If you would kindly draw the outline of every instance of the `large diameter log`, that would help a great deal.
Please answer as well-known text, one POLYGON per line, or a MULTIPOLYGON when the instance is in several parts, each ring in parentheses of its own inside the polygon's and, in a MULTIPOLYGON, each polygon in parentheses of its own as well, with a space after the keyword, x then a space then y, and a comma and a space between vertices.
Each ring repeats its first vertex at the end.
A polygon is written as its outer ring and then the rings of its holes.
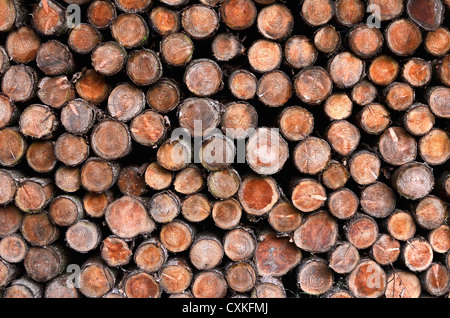
POLYGON ((390 273, 387 277, 387 282, 385 294, 386 298, 417 298, 421 295, 422 289, 419 278, 415 274, 408 271, 402 270, 395 270, 390 273))
POLYGON ((442 1, 438 0, 409 0, 406 6, 406 10, 409 17, 417 24, 424 29, 428 31, 433 31, 440 27, 444 17, 445 9, 442 1))
POLYGON ((69 35, 68 42, 69 47, 75 52, 79 54, 89 54, 102 40, 102 36, 100 32, 91 25, 86 23, 81 23, 76 26, 72 30, 69 35))
POLYGON ((418 162, 413 162, 402 166, 395 171, 391 178, 394 189, 401 195, 407 198, 412 200, 416 200, 426 196, 430 193, 433 188, 435 181, 432 169, 425 164, 417 163, 418 162))
POLYGON ((221 61, 229 61, 235 58, 244 52, 243 46, 238 38, 230 33, 222 33, 215 36, 215 37, 211 44, 211 48, 214 56, 216 60, 221 61))
POLYGON ((166 169, 161 166, 155 161, 149 164, 146 169, 144 176, 146 184, 153 190, 162 190, 168 188, 172 183, 173 177, 173 173, 166 169))
POLYGON ((333 83, 329 73, 324 69, 318 66, 311 66, 304 69, 298 73, 295 78, 293 83, 295 92, 298 97, 305 103, 313 105, 318 105, 324 100, 331 94, 332 90, 333 83))
POLYGON ((270 72, 265 73, 259 80, 256 93, 260 101, 265 105, 269 107, 280 107, 286 104, 291 97, 293 92, 292 85, 290 78, 283 72, 279 70, 275 70, 270 72))
POLYGON ((194 50, 194 44, 188 34, 176 32, 168 35, 164 36, 160 44, 160 48, 161 56, 164 62, 172 66, 178 67, 183 66, 189 63, 192 59, 193 54, 194 50))
POLYGON ((24 262, 25 270, 28 276, 34 280, 38 282, 45 282, 49 281, 63 272, 67 265, 67 259, 64 253, 65 253, 60 247, 52 245, 47 247, 34 247, 30 248, 25 258, 24 262))
POLYGON ((410 55, 414 53, 420 45, 422 41, 422 36, 419 27, 410 20, 406 19, 399 19, 390 23, 386 28, 385 33, 385 37, 387 45, 391 51, 397 55, 402 56, 410 55))
POLYGON ((325 24, 334 16, 335 11, 333 2, 330 0, 321 0, 317 1, 307 0, 303 1, 301 9, 301 16, 306 22, 308 24, 315 27, 325 24))
POLYGON ((178 107, 178 118, 180 126, 188 131, 191 136, 198 137, 207 135, 215 128, 219 125, 220 121, 221 105, 215 100, 204 98, 194 98, 186 98, 178 107))
POLYGON ((56 40, 50 40, 40 46, 37 52, 36 61, 38 68, 44 73, 49 76, 54 76, 66 74, 71 73, 74 69, 75 66, 73 56, 68 46, 56 40))
POLYGON ((302 258, 302 251, 294 244, 289 242, 289 238, 277 237, 275 232, 270 231, 260 235, 259 242, 255 251, 254 261, 258 275, 263 276, 274 276, 276 277, 285 275, 290 270, 299 264, 302 258))
POLYGON ((75 286, 70 280, 71 276, 69 273, 65 273, 56 277, 47 283, 45 287, 44 298, 81 298, 81 294, 75 286))

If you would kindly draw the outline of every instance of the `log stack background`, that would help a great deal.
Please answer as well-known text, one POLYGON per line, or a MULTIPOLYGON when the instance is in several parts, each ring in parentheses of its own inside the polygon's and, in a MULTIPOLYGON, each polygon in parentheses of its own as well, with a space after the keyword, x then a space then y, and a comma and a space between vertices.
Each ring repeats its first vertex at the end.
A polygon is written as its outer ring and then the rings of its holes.
POLYGON ((302 1, 250 0, 172 0, 110 1, 96 0, 34 1, 0 0, 0 294, 4 297, 436 297, 450 297, 450 231, 447 211, 450 195, 450 143, 449 134, 450 102, 450 61, 449 2, 437 0, 306 0, 302 1), (82 25, 68 28, 65 15, 68 4, 80 4, 82 25), (381 29, 368 27, 369 5, 381 6, 381 29), (171 141, 171 131, 182 126, 191 137, 171 141), (232 135, 222 136, 213 129, 242 128, 232 135), (199 148, 189 147, 195 138, 203 137, 199 148), (201 131, 195 129, 195 120, 202 123, 201 131), (216 154, 228 160, 213 160, 216 154), (244 139, 246 156, 241 158, 244 139), (272 135, 270 127, 281 129, 272 135))

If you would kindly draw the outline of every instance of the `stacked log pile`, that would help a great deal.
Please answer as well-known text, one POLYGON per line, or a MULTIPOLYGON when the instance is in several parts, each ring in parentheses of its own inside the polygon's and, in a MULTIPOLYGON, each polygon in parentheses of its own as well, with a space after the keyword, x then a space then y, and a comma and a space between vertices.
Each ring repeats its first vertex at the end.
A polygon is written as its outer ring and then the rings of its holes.
POLYGON ((447 212, 450 196, 450 29, 450 2, 438 0, 138 0, 0 0, 0 296, 6 298, 79 298, 168 298, 294 297, 365 298, 450 297, 450 225, 447 212))

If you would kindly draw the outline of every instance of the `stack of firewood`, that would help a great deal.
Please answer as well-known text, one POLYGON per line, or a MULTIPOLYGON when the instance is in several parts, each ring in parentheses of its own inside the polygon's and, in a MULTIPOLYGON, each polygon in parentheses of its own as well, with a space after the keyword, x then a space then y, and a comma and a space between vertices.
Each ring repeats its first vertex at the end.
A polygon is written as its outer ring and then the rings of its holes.
POLYGON ((450 32, 448 28, 450 2, 446 0, 35 0, 0 0, 0 296, 7 298, 112 297, 145 298, 168 297, 220 298, 241 297, 350 297, 377 298, 450 297, 450 230, 447 210, 450 197, 450 32))

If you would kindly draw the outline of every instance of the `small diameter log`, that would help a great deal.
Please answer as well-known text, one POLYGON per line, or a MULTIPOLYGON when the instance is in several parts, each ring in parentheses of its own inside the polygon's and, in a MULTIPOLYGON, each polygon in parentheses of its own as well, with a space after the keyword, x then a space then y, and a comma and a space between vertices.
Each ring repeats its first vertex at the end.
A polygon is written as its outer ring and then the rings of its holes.
POLYGON ((0 129, 6 127, 6 126, 10 126, 16 123, 20 115, 20 112, 18 108, 8 97, 4 95, 0 95, 0 113, 2 114, 2 118, 0 120, 0 129))
POLYGON ((81 176, 80 167, 75 167, 61 166, 56 169, 54 176, 55 184, 58 188, 65 192, 72 193, 78 191, 81 187, 81 176))
POLYGON ((396 270, 387 275, 387 281, 385 294, 386 298, 419 298, 421 294, 422 290, 419 278, 414 274, 408 271, 400 270, 396 270))
POLYGON ((95 105, 100 104, 108 98, 110 90, 110 85, 106 81, 105 77, 95 71, 91 69, 88 69, 83 72, 78 80, 76 81, 75 86, 76 91, 79 96, 86 101, 95 105))
POLYGON ((81 168, 81 184, 87 191, 100 193, 105 191, 112 187, 116 183, 119 173, 119 168, 117 164, 113 162, 109 162, 105 160, 97 158, 92 157, 85 161, 85 162, 81 168))
POLYGON ((266 175, 271 175, 280 171, 283 167, 289 156, 289 150, 287 142, 280 135, 277 130, 265 127, 261 127, 256 129, 256 130, 249 139, 246 145, 246 159, 248 164, 253 171, 259 174, 266 175))
POLYGON ((293 206, 294 205, 287 201, 279 201, 271 210, 268 215, 268 221, 270 225, 276 232, 281 233, 288 233, 292 232, 298 228, 303 221, 303 217, 302 213, 293 206))
POLYGON ((189 264, 185 259, 178 257, 174 257, 166 261, 158 273, 159 283, 164 292, 170 295, 185 293, 191 284, 193 278, 193 274, 191 268, 189 264))
POLYGON ((1 75, 10 67, 10 63, 8 54, 6 50, 5 50, 3 46, 0 46, 0 75, 1 75))
POLYGON ((226 297, 228 285, 224 276, 222 272, 213 269, 213 270, 202 271, 197 274, 194 278, 191 287, 192 293, 195 298, 222 298, 226 297))
POLYGON ((255 4, 250 0, 226 0, 221 3, 220 10, 220 15, 222 22, 224 22, 227 27, 233 30, 238 30, 238 31, 246 29, 252 26, 256 19, 258 13, 255 4))
POLYGON ((336 31, 335 27, 331 25, 325 25, 316 31, 314 35, 314 44, 317 49, 322 52, 326 54, 330 54, 336 51, 340 47, 341 43, 341 38, 340 33, 336 31))
POLYGON ((268 40, 262 39, 258 39, 250 46, 247 52, 248 61, 250 65, 253 70, 259 73, 264 73, 272 71, 280 67, 283 57, 283 53, 281 45, 275 42, 268 40))
POLYGON ((15 194, 17 190, 19 180, 23 177, 19 172, 4 169, 0 169, 0 203, 3 207, 14 200, 15 194))
MULTIPOLYGON (((130 132, 133 139, 140 144, 147 146, 156 146, 164 140, 167 135, 170 125, 166 119, 163 116, 156 112, 151 110, 148 110, 134 117, 134 115, 130 125, 130 132)), ((145 106, 145 100, 142 105, 141 111, 145 106)), ((123 106, 123 102, 121 105, 123 106)))
POLYGON ((386 86, 392 83, 397 77, 399 75, 400 69, 399 63, 393 58, 387 55, 379 55, 371 61, 371 63, 368 69, 368 77, 374 84, 382 86, 386 86))
POLYGON ((349 291, 342 289, 336 288, 332 288, 322 297, 327 298, 339 298, 337 299, 344 298, 353 298, 349 291))
POLYGON ((413 104, 415 97, 415 92, 413 88, 406 83, 400 82, 394 82, 386 87, 383 92, 384 98, 386 102, 387 106, 394 110, 399 111, 403 111, 409 108, 413 104))
POLYGON ((191 161, 191 151, 190 147, 183 142, 179 140, 172 140, 168 139, 157 149, 157 162, 165 169, 172 171, 178 171, 183 169, 188 166, 191 161))
POLYGON ((58 76, 56 77, 44 77, 39 81, 37 95, 40 100, 44 104, 56 109, 59 109, 66 105, 70 101, 75 100, 75 90, 71 82, 67 78, 66 76, 58 76))
POLYGON ((223 247, 219 237, 211 233, 204 232, 197 235, 189 250, 189 259, 191 264, 197 269, 202 271, 207 270, 214 268, 221 263, 224 253, 223 247))
POLYGON ((260 216, 270 211, 277 201, 279 200, 280 194, 275 180, 270 177, 265 177, 253 174, 251 174, 244 177, 242 181, 241 186, 238 192, 238 198, 245 212, 251 215, 260 216))
POLYGON ((105 295, 112 290, 115 284, 115 276, 113 271, 99 258, 90 258, 82 265, 81 272, 79 275, 79 291, 85 296, 89 298, 99 298, 105 295))
POLYGON ((100 30, 108 28, 116 17, 117 13, 114 4, 109 1, 99 0, 94 0, 89 6, 87 10, 87 20, 96 28, 100 30))
POLYGON ((422 282, 425 289, 427 291, 432 295, 438 297, 448 293, 450 286, 450 274, 447 268, 441 264, 437 263, 433 263, 430 267, 422 276, 422 282))
POLYGON ((450 88, 442 86, 434 86, 429 89, 426 95, 426 99, 427 103, 435 116, 446 119, 450 118, 450 112, 448 108, 448 100, 450 97, 450 88))
POLYGON ((434 66, 437 68, 437 75, 439 79, 442 83, 443 84, 447 86, 450 86, 450 74, 449 76, 450 70, 450 56, 448 53, 442 60, 438 61, 438 66, 434 66))
POLYGON ((63 163, 68 166, 76 166, 80 164, 86 160, 89 154, 89 147, 86 141, 83 137, 79 137, 68 133, 63 133, 56 141, 54 147, 54 153, 56 158, 63 163))
POLYGON ((142 13, 148 11, 153 1, 151 0, 132 1, 126 0, 115 0, 114 2, 119 10, 129 13, 142 13))
POLYGON ((57 225, 62 227, 66 227, 71 226, 84 217, 84 213, 83 206, 81 200, 77 197, 72 196, 68 195, 59 195, 58 197, 54 198, 50 204, 49 209, 49 215, 52 221, 57 225))
POLYGON ((343 164, 338 162, 334 160, 331 160, 327 167, 324 170, 321 175, 321 182, 328 188, 332 190, 336 190, 345 186, 350 176, 346 168, 343 164))
POLYGON ((146 100, 152 109, 160 113, 167 113, 175 109, 178 105, 181 99, 181 94, 180 87, 178 83, 172 79, 168 78, 162 78, 154 84, 149 88, 146 94, 146 100))
POLYGON ((14 233, 18 231, 22 224, 23 219, 23 215, 21 211, 14 205, 8 205, 6 206, 0 206, 0 236, 3 237, 14 233))
POLYGON ((96 155, 107 160, 115 160, 123 157, 129 154, 131 150, 131 138, 129 130, 127 126, 121 122, 105 119, 94 127, 91 134, 91 147, 96 155))
POLYGON ((187 195, 196 193, 202 189, 204 185, 204 181, 203 174, 199 167, 193 164, 192 164, 179 171, 175 176, 173 184, 174 190, 179 193, 187 195))
POLYGON ((324 170, 331 158, 331 148, 327 141, 323 139, 315 137, 308 137, 298 143, 294 150, 293 156, 293 160, 296 167, 300 172, 306 174, 315 175, 319 173, 324 170))
POLYGON ((330 251, 337 241, 338 233, 338 225, 336 219, 331 214, 324 210, 320 210, 309 215, 295 232, 293 238, 295 245, 303 250, 315 253, 321 253, 330 251))
POLYGON ((189 224, 179 219, 177 219, 169 223, 165 224, 161 227, 160 236, 160 240, 164 247, 170 252, 176 253, 188 250, 192 243, 194 239, 195 233, 195 229, 189 224))
POLYGON ((135 51, 129 55, 126 67, 127 75, 136 85, 143 86, 151 85, 161 78, 162 74, 162 65, 160 60, 155 52, 146 48, 141 50, 135 51))
POLYGON ((435 182, 433 174, 431 169, 425 164, 414 162, 411 163, 407 164, 400 167, 395 171, 391 178, 393 187, 400 195, 404 197, 412 200, 416 200, 424 197, 430 193, 433 188, 435 182))
POLYGON ((97 72, 105 76, 111 76, 116 74, 120 72, 125 66, 127 57, 127 53, 124 47, 118 43, 114 41, 110 41, 108 42, 104 42, 98 45, 92 52, 91 56, 92 64, 96 72, 97 72))
POLYGON ((359 199, 355 193, 351 190, 347 188, 342 188, 335 191, 330 194, 327 202, 330 213, 338 219, 348 219, 352 217, 356 212, 358 208, 359 204, 359 199))
POLYGON ((431 195, 425 197, 419 201, 415 207, 414 212, 415 221, 419 226, 428 230, 431 230, 436 228, 444 222, 446 213, 446 208, 444 202, 436 196, 431 195))
POLYGON ((429 268, 433 260, 433 251, 431 246, 424 238, 416 236, 405 244, 402 250, 402 259, 405 264, 411 271, 416 272, 420 272, 424 271, 429 268))
POLYGON ((365 6, 362 0, 338 0, 335 4, 335 13, 337 21, 341 24, 345 26, 350 27, 361 22, 365 14, 365 6))
MULTIPOLYGON (((422 136, 428 134, 434 126, 435 122, 435 117, 428 106, 420 103, 416 103, 409 109, 405 113, 403 120, 404 126, 409 133, 415 136, 422 136)), ((420 150, 420 141, 419 143, 419 152, 420 150)))
POLYGON ((3 296, 5 298, 42 298, 44 290, 44 285, 35 281, 26 275, 24 275, 18 279, 14 280, 6 290, 3 296))
POLYGON ((20 117, 19 122, 20 131, 26 136, 32 137, 38 139, 49 139, 57 129, 59 125, 59 121, 55 114, 48 106, 44 105, 37 104, 33 104, 25 108, 20 117))
POLYGON ((163 6, 157 6, 152 9, 150 13, 149 12, 150 25, 154 31, 158 33, 159 35, 163 36, 174 33, 179 31, 181 25, 180 18, 177 11, 171 9, 163 6))
POLYGON ((393 190, 385 184, 378 181, 368 186, 361 192, 360 201, 361 206, 362 210, 372 217, 377 218, 384 218, 392 213, 396 205, 396 196, 393 190))
POLYGON ((325 259, 317 257, 312 257, 303 261, 298 268, 296 278, 297 287, 307 294, 317 296, 322 295, 329 291, 333 285, 334 278, 332 270, 329 267, 328 263, 325 259))
POLYGON ((286 291, 283 285, 282 281, 277 278, 273 277, 260 277, 254 288, 251 293, 251 298, 287 298, 286 291))
POLYGON ((442 1, 434 0, 409 0, 406 6, 406 10, 409 17, 417 24, 422 28, 428 31, 433 31, 439 28, 444 18, 445 8, 442 1))
POLYGON ((105 191, 107 192, 99 193, 87 192, 83 198, 83 207, 85 211, 90 217, 97 218, 103 217, 104 214, 108 205, 113 202, 113 197, 111 191, 105 191))
POLYGON ((358 56, 364 59, 374 58, 382 48, 384 40, 382 34, 380 30, 376 28, 372 28, 365 24, 362 24, 352 29, 348 36, 349 38, 349 44, 352 51, 358 56))
POLYGON ((207 179, 208 190, 215 198, 220 199, 227 199, 235 195, 239 189, 241 182, 238 172, 231 168, 228 168, 223 170, 210 173, 207 179))
POLYGON ((290 79, 283 71, 275 70, 264 74, 259 80, 256 93, 260 101, 265 105, 271 107, 279 107, 285 105, 292 95, 292 84, 290 79))
POLYGON ((412 215, 406 211, 400 210, 395 210, 389 217, 386 222, 386 227, 389 234, 396 239, 400 241, 407 241, 413 237, 416 232, 416 226, 412 215))
POLYGON ((303 102, 310 105, 318 105, 330 95, 333 87, 333 83, 330 76, 326 70, 318 66, 312 66, 304 69, 297 74, 294 79, 294 89, 297 96, 303 102))
POLYGON ((335 272, 339 274, 347 274, 351 272, 356 266, 359 262, 360 256, 358 249, 354 246, 348 242, 339 242, 333 250, 329 253, 328 257, 329 263, 329 267, 335 272))
POLYGON ((54 195, 55 189, 54 185, 50 179, 39 179, 33 178, 31 179, 27 179, 21 182, 16 192, 15 199, 15 205, 20 209, 25 212, 30 213, 35 213, 40 212, 44 208, 54 195))
POLYGON ((241 227, 237 227, 227 232, 226 232, 223 238, 223 247, 225 255, 230 259, 235 262, 246 261, 253 257, 257 245, 257 241, 255 236, 252 230, 247 228, 241 227))
POLYGON ((282 40, 287 38, 291 33, 293 29, 294 25, 294 18, 290 10, 285 5, 276 3, 263 8, 258 12, 257 21, 257 27, 259 32, 266 38, 273 40, 282 40))
MULTIPOLYGON (((146 272, 156 272, 161 269, 163 265, 167 264, 168 253, 166 249, 157 238, 152 237, 143 241, 137 248, 134 253, 134 261, 138 267, 142 270, 146 272)), ((129 251, 129 255, 131 255, 131 251, 129 251)))
POLYGON ((6 236, 0 240, 0 258, 9 263, 19 263, 23 261, 28 251, 28 244, 21 235, 15 234, 10 235, 6 236))
POLYGON ((239 55, 243 53, 244 49, 238 37, 235 36, 230 33, 222 33, 215 36, 215 37, 211 44, 211 49, 214 56, 216 60, 221 61, 229 61, 233 59, 239 55))
POLYGON ((1 87, 3 94, 9 97, 12 101, 17 102, 24 102, 28 101, 34 97, 36 89, 37 83, 37 75, 36 71, 32 68, 24 65, 13 65, 4 73, 2 78, 1 87))
POLYGON ((212 60, 208 59, 196 59, 189 63, 186 69, 184 76, 184 82, 189 90, 189 91, 198 96, 205 97, 210 96, 216 93, 221 89, 223 85, 222 80, 222 72, 220 67, 217 63, 212 60))
POLYGON ((424 46, 427 52, 435 56, 443 56, 447 54, 450 50, 450 32, 446 27, 441 27, 436 30, 428 33, 427 34, 424 42, 424 46))
POLYGON ((27 164, 35 171, 40 173, 44 173, 49 172, 53 170, 56 164, 56 159, 54 151, 54 143, 50 141, 34 141, 27 149, 26 156, 27 164))
POLYGON ((316 60, 318 55, 318 51, 312 42, 306 36, 300 35, 294 35, 287 40, 284 46, 284 56, 289 66, 298 69, 304 68, 312 65, 316 60))
POLYGON ((211 213, 212 206, 210 200, 204 195, 199 193, 197 194, 188 195, 183 201, 181 207, 181 212, 183 216, 187 221, 192 222, 199 222, 203 221, 208 218, 211 213))
POLYGON ((154 194, 148 203, 148 211, 153 220, 158 223, 167 223, 171 222, 179 215, 181 203, 179 197, 174 193, 168 190, 154 194))
POLYGON ((82 135, 87 134, 92 127, 94 123, 95 119, 95 109, 87 102, 82 99, 76 99, 69 102, 61 111, 61 120, 62 124, 67 131, 73 134, 82 135))
POLYGON ((178 113, 178 118, 180 126, 186 129, 191 136, 198 137, 207 135, 220 124, 220 104, 214 100, 206 98, 186 98, 179 106, 178 113))
POLYGON ((73 71, 74 67, 74 63, 73 56, 68 46, 56 40, 50 40, 40 46, 37 52, 36 61, 38 68, 44 73, 49 76, 55 76, 60 75, 67 74, 73 71))
POLYGON ((380 298, 384 293, 386 288, 387 280, 385 271, 374 261, 370 259, 362 259, 352 272, 348 275, 347 280, 348 287, 350 291, 355 297, 360 298, 380 298))
POLYGON ((328 68, 329 73, 331 78, 338 88, 346 88, 353 87, 356 83, 360 81, 364 75, 365 63, 360 59, 356 56, 349 52, 342 52, 332 58, 329 63, 328 68))
POLYGON ((234 228, 238 225, 241 219, 242 213, 242 209, 238 201, 232 198, 221 201, 216 201, 213 205, 211 214, 215 224, 218 227, 226 230, 234 228))
POLYGON ((199 4, 195 4, 184 9, 181 13, 181 24, 185 32, 191 37, 196 40, 205 39, 213 35, 219 26, 219 17, 214 9, 211 8, 211 7, 199 4))
POLYGON ((155 229, 156 225, 154 221, 150 217, 146 208, 142 202, 136 198, 128 196, 124 196, 116 200, 108 206, 105 212, 105 220, 110 230, 116 235, 124 239, 130 239, 142 234, 142 235, 149 234, 155 229))
POLYGON ((100 243, 101 239, 101 232, 99 227, 95 224, 87 220, 82 220, 77 222, 68 228, 65 235, 65 239, 69 247, 77 252, 82 253, 87 253, 97 248, 100 243))
POLYGON ((25 258, 24 263, 25 270, 27 275, 31 278, 37 282, 47 282, 54 278, 63 272, 67 266, 67 262, 66 258, 62 249, 56 246, 49 246, 47 247, 31 247, 28 252, 25 258))
POLYGON ((430 232, 428 240, 433 249, 436 253, 440 253, 444 254, 448 252, 450 249, 450 227, 447 225, 443 224, 430 232))
POLYGON ((279 116, 279 124, 280 130, 283 136, 290 141, 299 141, 304 139, 309 136, 312 132, 314 128, 314 117, 309 111, 302 107, 298 106, 290 106, 283 109, 279 116))
POLYGON ((123 122, 127 122, 136 117, 140 113, 144 110, 145 106, 145 95, 143 91, 137 87, 130 83, 123 83, 115 87, 111 92, 108 99, 107 109, 110 116, 119 121, 123 122))
POLYGON ((102 39, 102 35, 99 31, 89 24, 85 23, 82 23, 73 28, 69 35, 68 40, 68 44, 71 50, 79 54, 88 54, 100 43, 102 39))
POLYGON ((332 120, 340 120, 348 118, 352 114, 352 110, 353 106, 352 102, 348 95, 344 93, 334 93, 329 96, 326 100, 324 104, 324 111, 327 116, 332 120))
POLYGON ((131 260, 133 254, 131 249, 126 241, 118 237, 114 236, 109 236, 103 240, 100 248, 100 252, 101 258, 109 265, 107 266, 115 267, 127 265, 131 260))
POLYGON ((375 5, 379 7, 379 13, 381 22, 382 21, 387 21, 392 20, 396 18, 402 14, 404 10, 404 1, 400 0, 393 0, 395 1, 387 0, 369 0, 368 3, 369 6, 375 6, 375 5))
POLYGON ((419 152, 421 157, 424 161, 430 165, 439 165, 443 164, 450 159, 450 137, 447 132, 443 130, 438 128, 434 128, 428 133, 424 136, 420 138, 419 143, 419 152))
POLYGON ((0 3, 0 16, 1 20, 0 27, 0 32, 5 32, 10 31, 17 22, 18 18, 19 12, 17 12, 16 3, 14 0, 2 0, 0 3))
POLYGON ((228 79, 228 87, 232 95, 238 99, 244 100, 248 100, 253 98, 256 94, 257 80, 256 76, 252 73, 243 69, 239 69, 232 72, 228 79))
POLYGON ((272 276, 277 277, 282 276, 299 264, 302 258, 302 251, 293 243, 291 243, 287 237, 277 237, 275 232, 270 231, 260 235, 257 247, 255 251, 254 261, 258 276, 272 276))
POLYGON ((229 264, 226 269, 225 276, 229 287, 234 291, 240 293, 245 293, 251 291, 255 287, 256 281, 256 271, 253 264, 249 262, 238 262, 229 264))
POLYGON ((110 27, 112 36, 118 44, 122 46, 127 49, 130 49, 143 46, 145 43, 146 45, 149 35, 149 29, 148 25, 142 16, 138 14, 130 13, 123 13, 113 20, 110 27))
POLYGON ((367 80, 363 80, 358 83, 352 88, 350 97, 353 102, 359 105, 364 106, 374 102, 374 101, 378 95, 378 91, 374 84, 370 82, 367 80))
POLYGON ((172 183, 173 178, 173 174, 171 171, 167 170, 161 166, 155 161, 149 164, 146 169, 144 174, 145 182, 151 189, 156 190, 162 190, 168 188, 172 183))
POLYGON ((143 174, 145 170, 145 166, 140 167, 136 166, 129 166, 121 169, 117 180, 117 184, 119 189, 122 194, 132 196, 141 196, 147 192, 145 181, 143 174))
POLYGON ((56 36, 60 35, 66 31, 67 29, 66 12, 65 8, 58 3, 54 1, 50 0, 41 0, 38 4, 34 6, 31 21, 33 28, 40 34, 46 36, 56 36))
POLYGON ((225 169, 229 167, 234 161, 236 154, 236 148, 232 139, 229 138, 220 133, 217 133, 205 138, 199 150, 198 156, 201 163, 203 167, 210 171, 217 171, 225 169))
MULTIPOLYGON (((25 64, 35 60, 37 52, 41 44, 40 38, 33 29, 27 26, 23 26, 9 33, 5 43, 6 50, 10 59, 16 63, 25 64)), ((1 65, 0 69, 2 69, 1 65)))
POLYGON ((172 66, 178 67, 183 66, 187 64, 191 61, 194 50, 194 45, 190 37, 186 34, 177 32, 164 36, 160 43, 160 50, 162 58, 164 62, 172 66))
POLYGON ((317 181, 313 179, 304 179, 299 180, 292 190, 291 200, 294 206, 302 212, 311 212, 316 210, 322 207, 327 199, 327 195, 325 190, 323 186, 317 181))
POLYGON ((396 262, 400 255, 401 249, 401 243, 391 236, 387 234, 381 234, 375 243, 372 245, 370 253, 371 257, 379 264, 383 266, 391 265, 396 262))
POLYGON ((405 81, 410 85, 414 87, 421 87, 429 83, 431 79, 432 75, 432 71, 431 62, 426 61, 420 58, 411 58, 404 64, 402 72, 402 76, 405 81))
POLYGON ((45 246, 49 245, 55 241, 59 238, 60 230, 52 222, 47 213, 39 213, 35 214, 28 214, 24 217, 23 222, 21 226, 21 233, 24 238, 30 245, 35 246, 45 246))
POLYGON ((230 138, 237 139, 241 139, 249 137, 254 131, 257 127, 258 119, 258 114, 255 108, 251 105, 245 102, 232 102, 225 105, 225 110, 221 117, 221 128, 225 135, 230 138))
POLYGON ((342 156, 348 156, 356 149, 359 144, 361 136, 358 128, 349 122, 345 120, 338 120, 331 123, 327 129, 326 134, 326 138, 335 152, 342 156))
POLYGON ((419 27, 410 20, 406 19, 399 19, 392 22, 386 27, 385 32, 385 39, 388 47, 391 51, 397 55, 402 56, 406 56, 411 55, 415 52, 422 42, 422 36, 419 27))
POLYGON ((416 141, 406 130, 401 127, 390 127, 380 136, 379 143, 379 150, 384 161, 392 165, 400 166, 415 160, 417 153, 417 145, 416 141))
POLYGON ((379 232, 378 226, 375 220, 371 217, 363 214, 357 213, 348 221, 345 227, 345 234, 348 241, 358 249, 362 250, 370 247, 374 244, 377 239, 379 232))
POLYGON ((301 15, 305 22, 311 26, 315 27, 323 25, 330 21, 333 16, 335 11, 333 2, 330 0, 305 0, 302 4, 301 11, 301 15))
POLYGON ((349 161, 348 166, 349 171, 350 175, 355 182, 361 185, 368 185, 373 183, 378 179, 381 167, 381 162, 377 155, 371 152, 365 150, 361 150, 353 154, 349 161))
POLYGON ((2 259, 0 259, 0 285, 1 287, 5 287, 9 285, 19 274, 19 270, 17 266, 10 264, 2 259))
POLYGON ((47 298, 68 298, 66 299, 75 298, 80 298, 81 294, 72 282, 71 279, 71 274, 65 273, 56 277, 47 283, 45 288, 44 297, 47 298))

